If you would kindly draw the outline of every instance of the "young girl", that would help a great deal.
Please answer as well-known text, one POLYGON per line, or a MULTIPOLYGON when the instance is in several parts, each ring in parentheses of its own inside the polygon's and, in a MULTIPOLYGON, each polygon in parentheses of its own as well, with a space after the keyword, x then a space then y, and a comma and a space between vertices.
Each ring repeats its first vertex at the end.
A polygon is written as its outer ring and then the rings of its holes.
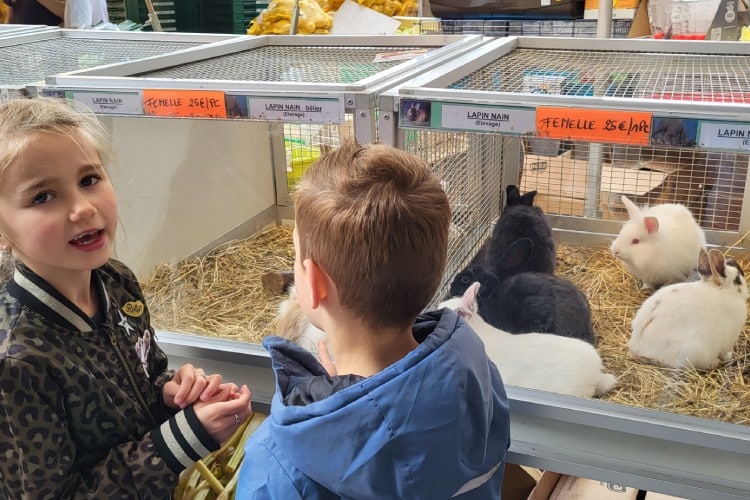
POLYGON ((219 375, 208 375, 188 364, 175 373, 167 368, 167 356, 156 344, 144 298, 135 276, 125 265, 110 258, 118 219, 115 195, 105 168, 111 152, 106 133, 94 116, 75 112, 63 104, 49 99, 14 100, 0 106, 0 243, 3 264, 16 263, 11 276, 0 285, 0 498, 168 498, 176 485, 180 471, 219 446, 251 412, 249 388, 223 383, 219 375))

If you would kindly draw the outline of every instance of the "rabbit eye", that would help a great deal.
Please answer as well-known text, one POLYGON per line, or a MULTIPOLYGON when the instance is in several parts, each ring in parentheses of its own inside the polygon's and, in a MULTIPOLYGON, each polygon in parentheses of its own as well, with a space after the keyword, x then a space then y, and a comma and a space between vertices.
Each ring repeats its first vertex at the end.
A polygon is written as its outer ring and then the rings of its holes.
POLYGON ((461 278, 461 282, 464 283, 468 283, 470 282, 470 278, 468 276, 464 276, 461 278))
POLYGON ((635 239, 632 239, 631 243, 634 244, 634 245, 639 243, 641 241, 637 238, 633 238, 635 239))

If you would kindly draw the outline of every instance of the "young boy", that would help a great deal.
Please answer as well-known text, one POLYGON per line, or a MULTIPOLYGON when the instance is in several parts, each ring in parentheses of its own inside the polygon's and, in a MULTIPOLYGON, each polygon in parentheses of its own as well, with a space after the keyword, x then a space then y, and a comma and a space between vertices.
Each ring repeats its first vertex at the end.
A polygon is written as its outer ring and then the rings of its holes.
POLYGON ((451 216, 448 200, 437 179, 417 156, 385 145, 362 146, 352 141, 325 155, 307 171, 295 193, 295 286, 301 308, 311 323, 326 332, 337 374, 330 375, 312 354, 279 336, 264 339, 278 380, 270 417, 247 441, 236 498, 312 499, 323 498, 391 499, 499 498, 509 437, 508 403, 498 370, 487 357, 481 340, 451 309, 420 314, 437 291, 446 262, 448 233, 451 216))

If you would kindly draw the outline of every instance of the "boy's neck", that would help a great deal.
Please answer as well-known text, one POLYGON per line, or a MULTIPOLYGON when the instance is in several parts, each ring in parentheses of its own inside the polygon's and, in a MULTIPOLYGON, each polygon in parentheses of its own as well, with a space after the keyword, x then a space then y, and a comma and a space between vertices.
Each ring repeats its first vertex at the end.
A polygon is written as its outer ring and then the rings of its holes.
POLYGON ((404 357, 418 346, 410 327, 402 331, 373 331, 360 327, 350 325, 337 329, 331 329, 327 334, 335 361, 338 375, 354 374, 366 377, 376 374, 404 357))

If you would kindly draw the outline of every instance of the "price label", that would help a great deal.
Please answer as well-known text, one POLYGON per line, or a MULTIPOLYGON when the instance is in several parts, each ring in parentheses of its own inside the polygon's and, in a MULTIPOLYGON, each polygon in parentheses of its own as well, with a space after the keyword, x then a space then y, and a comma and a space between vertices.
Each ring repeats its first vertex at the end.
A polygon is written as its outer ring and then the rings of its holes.
POLYGON ((143 90, 143 105, 145 114, 153 116, 172 117, 205 118, 226 118, 227 114, 224 93, 220 91, 210 91, 192 90, 188 91, 178 90, 143 90))
POLYGON ((547 107, 538 107, 536 114, 537 136, 569 140, 578 140, 627 144, 648 145, 650 140, 651 120, 652 114, 647 112, 572 108, 547 107))

